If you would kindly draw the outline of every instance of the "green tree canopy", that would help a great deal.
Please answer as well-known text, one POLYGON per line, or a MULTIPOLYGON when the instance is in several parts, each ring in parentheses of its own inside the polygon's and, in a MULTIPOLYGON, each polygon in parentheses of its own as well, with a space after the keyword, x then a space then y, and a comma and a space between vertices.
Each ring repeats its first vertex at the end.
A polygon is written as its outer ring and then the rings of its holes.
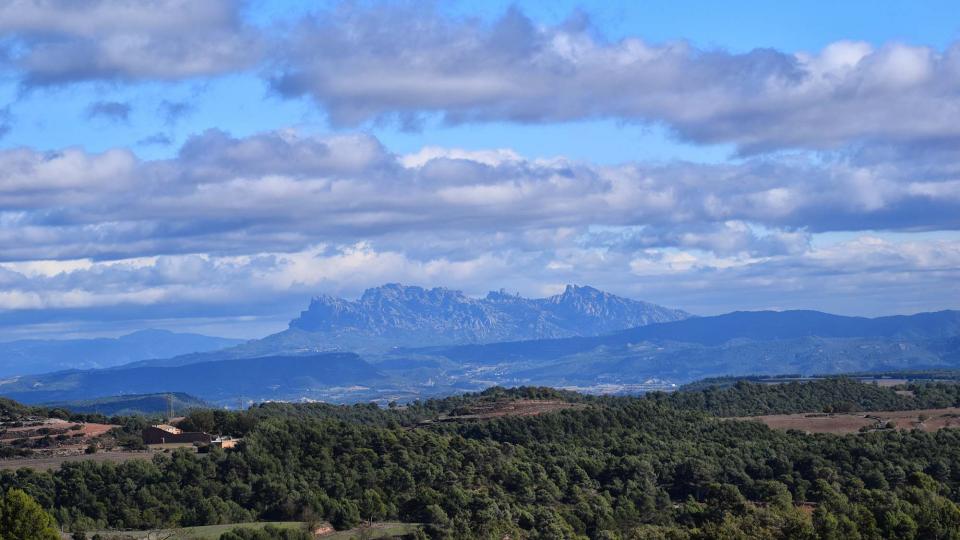
POLYGON ((60 536, 54 520, 35 500, 22 490, 16 489, 10 489, 0 503, 0 540, 59 540, 60 536))

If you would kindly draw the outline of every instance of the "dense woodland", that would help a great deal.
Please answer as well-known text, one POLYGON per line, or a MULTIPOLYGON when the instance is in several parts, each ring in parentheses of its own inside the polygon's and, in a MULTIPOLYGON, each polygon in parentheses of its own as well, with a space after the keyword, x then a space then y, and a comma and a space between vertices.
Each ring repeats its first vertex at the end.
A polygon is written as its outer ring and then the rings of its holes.
POLYGON ((265 404, 244 412, 196 411, 185 421, 189 427, 245 436, 240 449, 199 455, 183 451, 156 456, 152 462, 70 463, 53 472, 16 471, 0 473, 0 489, 24 489, 67 528, 117 528, 138 529, 262 520, 326 519, 341 529, 369 520, 398 520, 423 523, 422 536, 437 538, 960 538, 960 431, 949 429, 933 433, 887 430, 848 436, 816 435, 772 430, 756 422, 725 420, 715 417, 777 412, 940 407, 958 405, 960 386, 938 384, 913 386, 914 397, 844 379, 767 386, 744 382, 725 388, 628 398, 586 397, 548 389, 495 389, 479 394, 393 407, 265 404), (518 397, 581 401, 584 406, 534 417, 510 417, 476 422, 422 423, 481 402, 518 397))

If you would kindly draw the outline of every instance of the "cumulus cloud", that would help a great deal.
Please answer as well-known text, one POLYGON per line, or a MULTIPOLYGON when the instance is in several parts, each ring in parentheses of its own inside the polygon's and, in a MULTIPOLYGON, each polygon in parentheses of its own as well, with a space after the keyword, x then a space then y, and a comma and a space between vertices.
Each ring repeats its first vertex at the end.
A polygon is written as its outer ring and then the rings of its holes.
POLYGON ((780 255, 801 253, 809 249, 811 234, 806 231, 759 231, 742 221, 728 221, 723 223, 701 224, 680 224, 673 226, 655 226, 623 227, 589 232, 579 241, 582 246, 601 246, 620 252, 630 252, 664 246, 695 249, 723 256, 741 254, 747 254, 753 256, 780 255))
MULTIPOLYGON (((677 42, 654 44, 637 37, 607 40, 581 16, 557 25, 541 25, 513 8, 493 22, 442 16, 433 7, 411 4, 344 4, 283 27, 248 27, 236 1, 133 0, 0 0, 0 56, 27 87, 91 81, 174 81, 256 69, 284 97, 313 99, 337 127, 396 122, 405 128, 472 122, 550 123, 602 118, 663 126, 690 143, 731 143, 742 155, 725 163, 635 162, 606 165, 563 158, 531 159, 509 148, 471 149, 431 146, 400 156, 369 134, 344 132, 320 137, 283 129, 238 138, 215 128, 188 138, 170 158, 146 160, 121 147, 95 153, 73 147, 47 152, 24 148, 0 149, 0 326, 28 312, 38 322, 75 318, 272 316, 300 309, 304 298, 319 291, 351 295, 387 280, 459 287, 474 295, 499 286, 543 296, 573 281, 706 314, 738 308, 807 307, 847 312, 844 302, 856 296, 860 313, 885 313, 959 306, 950 295, 960 273, 960 45, 941 50, 895 42, 880 46, 844 40, 811 52, 764 50, 734 53, 677 42)), ((168 132, 195 109, 189 101, 161 101, 154 111, 168 132)), ((87 117, 123 122, 131 115, 128 102, 91 103, 87 117)), ((139 145, 173 145, 169 134, 144 129, 139 145)), ((0 109, 0 137, 12 124, 8 107, 0 109)))
POLYGON ((241 21, 238 2, 231 0, 207 0, 200 2, 185 0, 87 0, 80 2, 68 0, 0 0, 0 36, 15 43, 9 56, 28 86, 59 84, 90 80, 175 80, 223 73, 245 68, 259 60, 259 37, 241 21))
POLYGON ((102 259, 182 253, 243 254, 270 248, 294 251, 319 243, 348 243, 373 239, 378 246, 460 257, 517 246, 599 244, 618 252, 667 246, 705 250, 720 255, 747 253, 757 255, 797 253, 806 249, 811 234, 830 231, 901 230, 955 230, 960 228, 960 179, 930 172, 927 166, 898 161, 861 160, 856 156, 788 156, 750 159, 737 164, 637 163, 604 166, 562 159, 530 160, 508 150, 474 151, 429 148, 411 155, 394 155, 369 135, 304 136, 292 131, 271 132, 240 138, 212 129, 187 140, 174 159, 143 161, 124 149, 91 154, 75 148, 48 154, 25 149, 0 151, 0 258, 7 260, 95 258, 102 259))
MULTIPOLYGON (((548 123, 592 119, 607 119, 664 126, 681 139, 698 144, 731 143, 743 156, 784 149, 831 150, 864 144, 908 145, 929 140, 960 139, 960 43, 941 49, 896 42, 876 46, 856 41, 836 41, 815 52, 759 49, 741 53, 696 47, 685 41, 650 43, 638 35, 609 40, 582 15, 556 25, 540 24, 513 7, 493 22, 443 15, 432 5, 401 3, 339 3, 284 26, 268 25, 256 28, 244 23, 240 1, 134 0, 0 0, 0 43, 6 43, 5 57, 28 87, 93 80, 126 81, 168 81, 238 72, 262 74, 277 93, 290 98, 309 97, 324 111, 338 127, 393 121, 413 130, 438 116, 447 123, 486 122, 548 123)), ((166 101, 158 111, 169 125, 191 111, 188 103, 166 101)))
POLYGON ((588 283, 620 293, 707 314, 739 308, 805 307, 850 312, 849 298, 857 298, 857 313, 874 314, 957 306, 947 293, 960 276, 960 200, 947 147, 919 166, 896 152, 754 158, 736 164, 636 163, 605 166, 563 159, 531 160, 507 149, 483 151, 431 147, 405 156, 392 153, 370 135, 305 136, 289 130, 237 138, 213 129, 188 139, 174 158, 144 161, 121 148, 93 154, 73 147, 47 154, 23 148, 0 152, 0 324, 48 324, 66 320, 218 318, 243 314, 253 336, 268 318, 274 331, 316 291, 353 296, 364 288, 388 281, 457 287, 475 295, 502 286, 531 295, 546 295, 565 282, 588 283), (823 243, 831 230, 854 236, 841 242, 823 243), (896 241, 871 230, 905 231, 896 241))
POLYGON ((871 235, 863 235, 796 253, 760 256, 745 253, 719 255, 694 248, 649 248, 631 252, 607 250, 600 246, 554 246, 548 250, 526 249, 518 245, 455 259, 437 255, 420 258, 399 250, 377 248, 371 243, 319 244, 294 252, 267 251, 245 255, 173 255, 106 261, 79 260, 0 264, 0 323, 101 320, 116 318, 146 321, 229 317, 234 328, 261 328, 265 319, 275 331, 302 308, 308 297, 320 291, 355 298, 364 288, 392 281, 428 286, 447 285, 477 296, 500 286, 532 296, 552 295, 564 283, 589 283, 625 295, 682 307, 704 315, 738 309, 810 308, 857 314, 885 314, 926 310, 959 300, 949 294, 960 275, 960 240, 887 240, 871 235), (925 275, 921 283, 911 277, 917 274, 925 275))
POLYGON ((698 143, 734 143, 744 154, 782 148, 831 148, 866 140, 906 141, 926 137, 957 136, 960 123, 960 46, 942 51, 894 42, 877 48, 861 42, 839 41, 813 53, 759 49, 744 53, 696 48, 683 41, 653 44, 635 36, 613 41, 597 37, 600 33, 581 17, 553 27, 539 24, 512 8, 491 25, 472 18, 451 19, 421 5, 359 7, 351 3, 305 20, 273 53, 272 87, 285 96, 309 96, 322 106, 336 125, 351 126, 372 120, 397 119, 404 123, 420 115, 438 114, 451 123, 478 121, 551 122, 598 118, 665 124, 681 138, 698 143))
POLYGON ((8 231, 9 227, 42 219, 57 219, 52 216, 67 207, 86 208, 106 203, 133 185, 133 173, 140 164, 130 151, 119 149, 110 150, 99 154, 91 154, 76 148, 70 148, 57 152, 44 153, 24 148, 0 151, 0 235, 8 231))

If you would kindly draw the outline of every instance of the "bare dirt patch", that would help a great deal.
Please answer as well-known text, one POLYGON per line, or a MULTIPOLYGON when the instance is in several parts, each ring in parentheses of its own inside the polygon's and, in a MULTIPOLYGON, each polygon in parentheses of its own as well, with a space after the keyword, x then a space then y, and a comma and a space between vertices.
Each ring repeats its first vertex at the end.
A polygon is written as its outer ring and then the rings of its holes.
POLYGON ((110 431, 110 430, 120 426, 105 424, 89 423, 81 424, 81 431, 86 438, 95 437, 103 435, 110 431))
POLYGON ((864 429, 868 430, 890 428, 909 430, 918 429, 925 431, 934 431, 945 428, 960 427, 960 408, 946 408, 906 411, 884 411, 830 414, 820 413, 810 413, 760 416, 756 417, 743 417, 737 419, 759 421, 774 429, 794 429, 811 433, 824 433, 843 434, 856 433, 864 429))
POLYGON ((789 415, 768 415, 756 417, 740 418, 742 420, 752 420, 759 421, 772 428, 786 430, 793 429, 813 433, 833 433, 838 434, 858 432, 862 427, 876 425, 874 421, 866 418, 862 415, 858 416, 846 414, 791 414, 789 415))
POLYGON ((88 450, 99 449, 113 450, 116 438, 109 432, 118 426, 107 424, 74 422, 58 419, 25 418, 21 420, 0 423, 0 456, 3 456, 0 468, 49 468, 47 463, 59 463, 64 458, 71 457, 75 458, 85 456, 88 450))
MULTIPOLYGON (((47 436, 66 435, 72 439, 97 437, 105 434, 112 429, 119 426, 106 424, 69 422, 61 419, 47 419, 38 421, 19 422, 2 426, 3 431, 0 435, 0 444, 17 439, 35 439, 47 436)), ((82 441, 73 441, 79 444, 82 441)))

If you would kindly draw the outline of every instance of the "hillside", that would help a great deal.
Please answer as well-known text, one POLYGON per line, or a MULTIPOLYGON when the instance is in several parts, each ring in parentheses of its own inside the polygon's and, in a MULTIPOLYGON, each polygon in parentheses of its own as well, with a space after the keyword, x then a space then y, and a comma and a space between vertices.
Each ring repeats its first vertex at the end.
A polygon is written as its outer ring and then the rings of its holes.
POLYGON ((224 350, 139 362, 143 366, 172 366, 213 360, 336 351, 349 351, 364 354, 378 354, 400 347, 419 347, 597 335, 660 322, 681 320, 691 317, 688 313, 645 302, 620 297, 586 286, 568 285, 563 293, 546 298, 530 299, 493 291, 483 298, 471 298, 458 291, 439 287, 431 289, 397 284, 387 284, 366 290, 360 298, 354 301, 323 295, 313 298, 308 308, 290 322, 287 330, 224 350))
POLYGON ((816 312, 741 312, 645 326, 601 336, 496 343, 393 351, 384 362, 384 371, 391 373, 391 363, 425 366, 432 362, 451 380, 476 386, 538 384, 604 391, 638 391, 656 388, 650 381, 687 382, 706 377, 730 375, 796 373, 806 374, 915 369, 939 369, 960 367, 960 312, 945 311, 905 316, 874 318, 846 317, 816 312))
POLYGON ((557 385, 582 385, 594 381, 634 382, 651 377, 686 382, 705 377, 728 375, 794 373, 836 373, 858 371, 947 368, 960 366, 960 312, 952 311, 870 319, 840 316, 817 312, 798 311, 794 312, 743 312, 651 325, 601 336, 442 347, 403 352, 441 358, 459 365, 479 365, 498 370, 507 379, 557 385))
POLYGON ((912 423, 869 426, 845 437, 766 427, 770 419, 719 418, 715 415, 765 414, 800 410, 811 423, 837 407, 880 414, 960 402, 960 388, 955 385, 910 385, 914 397, 845 379, 773 386, 741 383, 729 388, 625 398, 595 398, 544 388, 490 389, 484 392, 393 407, 268 403, 240 411, 193 411, 180 426, 244 437, 237 449, 199 454, 183 450, 131 466, 112 463, 4 475, 5 487, 49 486, 40 501, 68 529, 76 523, 97 530, 167 530, 217 523, 297 520, 308 514, 345 530, 369 521, 402 521, 422 530, 415 537, 478 539, 497 538, 667 538, 687 540, 717 538, 951 538, 960 525, 960 481, 952 471, 960 459, 960 430, 941 426, 936 432, 912 429, 912 423), (149 496, 132 496, 117 486, 133 485, 149 496))
POLYGON ((44 407, 65 409, 74 413, 101 414, 106 416, 123 415, 144 415, 165 414, 172 408, 174 415, 184 414, 190 410, 200 408, 210 408, 211 404, 185 393, 178 392, 168 393, 136 394, 102 397, 101 398, 41 403, 44 407))
POLYGON ((88 369, 109 367, 147 359, 164 358, 197 352, 206 352, 238 345, 242 340, 214 337, 189 333, 177 333, 164 330, 143 330, 116 338, 102 338, 59 340, 23 340, 0 343, 0 377, 48 372, 66 369, 88 369))
POLYGON ((182 392, 210 401, 225 400, 232 405, 241 395, 251 400, 292 399, 307 396, 321 388, 342 387, 377 383, 385 379, 370 365, 353 353, 328 353, 293 357, 282 356, 196 363, 178 367, 139 367, 123 369, 72 371, 25 377, 0 383, 0 394, 28 404, 81 400, 130 393, 182 392))
MULTIPOLYGON (((743 312, 655 324, 599 336, 403 349, 358 355, 314 352, 308 347, 296 348, 297 354, 275 355, 268 339, 260 341, 226 351, 129 365, 98 371, 68 371, 20 378, 0 384, 1 395, 15 395, 30 402, 87 399, 105 395, 182 391, 222 404, 234 405, 237 399, 320 399, 333 402, 406 400, 482 389, 490 386, 548 385, 595 393, 636 393, 653 390, 669 390, 680 384, 702 378, 734 375, 823 374, 870 371, 950 369, 960 367, 960 312, 947 311, 906 316, 869 319, 814 312, 743 312), (354 358, 342 366, 356 368, 344 372, 324 370, 307 358, 354 358), (249 362, 256 375, 242 373, 249 362), (259 352, 264 355, 243 359, 243 354, 259 352), (276 375, 296 364, 285 378, 276 375), (279 367, 275 373, 268 368, 272 362, 279 367)), ((284 335, 310 338, 307 331, 293 328, 284 335)))
POLYGON ((865 338, 932 339, 955 337, 960 335, 960 311, 946 311, 872 318, 842 316, 815 311, 777 311, 735 312, 718 316, 698 318, 643 328, 633 328, 617 335, 622 340, 656 340, 690 342, 706 345, 718 345, 736 339, 746 339, 760 341, 795 339, 815 336, 825 338, 865 338))
POLYGON ((720 346, 737 340, 761 342, 799 340, 806 338, 854 338, 899 339, 906 342, 927 341, 942 343, 955 343, 960 333, 960 311, 947 311, 875 318, 848 317, 813 311, 782 311, 735 312, 716 316, 690 318, 685 320, 649 325, 601 336, 509 342, 458 346, 432 350, 452 359, 462 361, 480 361, 493 358, 549 359, 592 350, 602 347, 610 348, 645 342, 665 342, 686 343, 707 346, 720 346))

